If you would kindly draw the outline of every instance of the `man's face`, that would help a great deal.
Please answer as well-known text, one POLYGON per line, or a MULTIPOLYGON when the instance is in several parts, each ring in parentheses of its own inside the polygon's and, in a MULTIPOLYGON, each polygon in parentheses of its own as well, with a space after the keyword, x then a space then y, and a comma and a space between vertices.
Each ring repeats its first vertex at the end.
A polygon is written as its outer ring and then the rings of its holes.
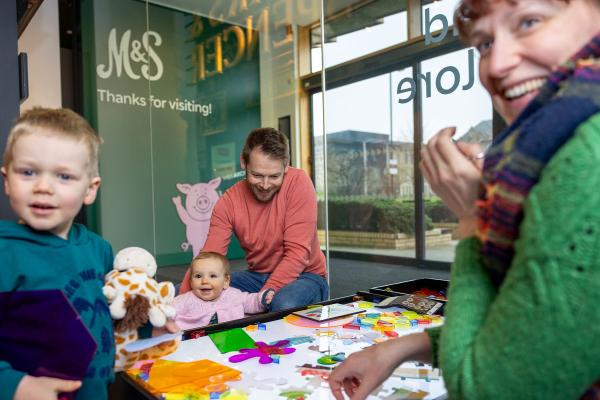
POLYGON ((249 160, 247 165, 241 157, 241 165, 246 171, 246 180, 248 185, 256 199, 261 202, 269 202, 282 186, 285 174, 288 168, 285 164, 283 160, 273 159, 264 154, 260 148, 254 148, 249 155, 249 160))

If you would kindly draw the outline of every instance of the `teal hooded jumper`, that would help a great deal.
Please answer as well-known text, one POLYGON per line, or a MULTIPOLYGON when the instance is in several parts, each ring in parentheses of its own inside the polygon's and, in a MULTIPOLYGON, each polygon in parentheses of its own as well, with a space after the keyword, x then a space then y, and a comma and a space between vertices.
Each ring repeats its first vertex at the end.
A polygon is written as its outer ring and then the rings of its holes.
MULTIPOLYGON (((104 276, 112 267, 113 261, 112 249, 109 243, 80 224, 73 224, 66 240, 48 232, 34 230, 25 225, 7 221, 0 221, 0 292, 15 290, 61 289, 77 311, 97 342, 98 347, 88 370, 81 389, 77 392, 76 399, 107 399, 107 385, 113 380, 114 344, 112 322, 108 307, 102 292, 104 276)), ((0 400, 12 400, 17 386, 26 373, 14 370, 8 362, 0 360, 0 400)), ((78 350, 74 348, 71 353, 76 356, 78 350)), ((40 318, 52 318, 40 314, 40 318)))

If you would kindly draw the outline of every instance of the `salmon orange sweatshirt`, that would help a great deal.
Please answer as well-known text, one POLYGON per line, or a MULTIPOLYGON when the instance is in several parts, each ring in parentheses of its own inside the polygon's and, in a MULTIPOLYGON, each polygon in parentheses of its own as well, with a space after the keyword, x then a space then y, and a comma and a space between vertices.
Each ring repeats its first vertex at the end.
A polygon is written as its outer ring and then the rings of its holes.
MULTIPOLYGON (((277 290, 298 278, 301 273, 307 272, 326 277, 325 259, 320 247, 317 235, 317 202, 314 188, 311 181, 304 171, 290 167, 286 174, 281 188, 268 203, 257 201, 244 179, 227 190, 217 203, 213 211, 208 236, 203 250, 225 255, 233 232, 235 233, 246 255, 249 271, 271 274, 261 291, 271 288, 277 290)), ((189 270, 180 289, 181 293, 189 290, 189 270)))

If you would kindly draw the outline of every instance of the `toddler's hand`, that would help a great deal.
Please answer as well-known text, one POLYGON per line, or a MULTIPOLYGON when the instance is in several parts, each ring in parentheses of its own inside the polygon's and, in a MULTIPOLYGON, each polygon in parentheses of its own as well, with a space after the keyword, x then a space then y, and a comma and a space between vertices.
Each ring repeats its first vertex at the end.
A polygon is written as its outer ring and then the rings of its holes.
POLYGON ((81 384, 81 381, 74 381, 45 377, 34 377, 27 374, 20 382, 14 394, 14 400, 56 400, 59 393, 72 392, 80 388, 81 384))

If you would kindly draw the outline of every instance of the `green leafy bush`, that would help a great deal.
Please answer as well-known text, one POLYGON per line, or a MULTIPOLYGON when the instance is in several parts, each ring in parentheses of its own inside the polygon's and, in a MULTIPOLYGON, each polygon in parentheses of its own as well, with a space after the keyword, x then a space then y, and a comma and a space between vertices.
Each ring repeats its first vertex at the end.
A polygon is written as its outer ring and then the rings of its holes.
POLYGON ((425 214, 435 223, 457 223, 458 221, 455 215, 438 199, 429 199, 425 201, 425 214))
MULTIPOLYGON (((329 230, 355 231, 387 233, 403 233, 413 235, 415 230, 414 207, 415 203, 392 199, 370 198, 356 199, 358 200, 333 199, 328 202, 329 212, 329 230)), ((324 205, 323 201, 319 201, 319 220, 324 221, 324 205)), ((431 229, 433 226, 430 218, 427 215, 425 223, 427 229, 431 229)))

